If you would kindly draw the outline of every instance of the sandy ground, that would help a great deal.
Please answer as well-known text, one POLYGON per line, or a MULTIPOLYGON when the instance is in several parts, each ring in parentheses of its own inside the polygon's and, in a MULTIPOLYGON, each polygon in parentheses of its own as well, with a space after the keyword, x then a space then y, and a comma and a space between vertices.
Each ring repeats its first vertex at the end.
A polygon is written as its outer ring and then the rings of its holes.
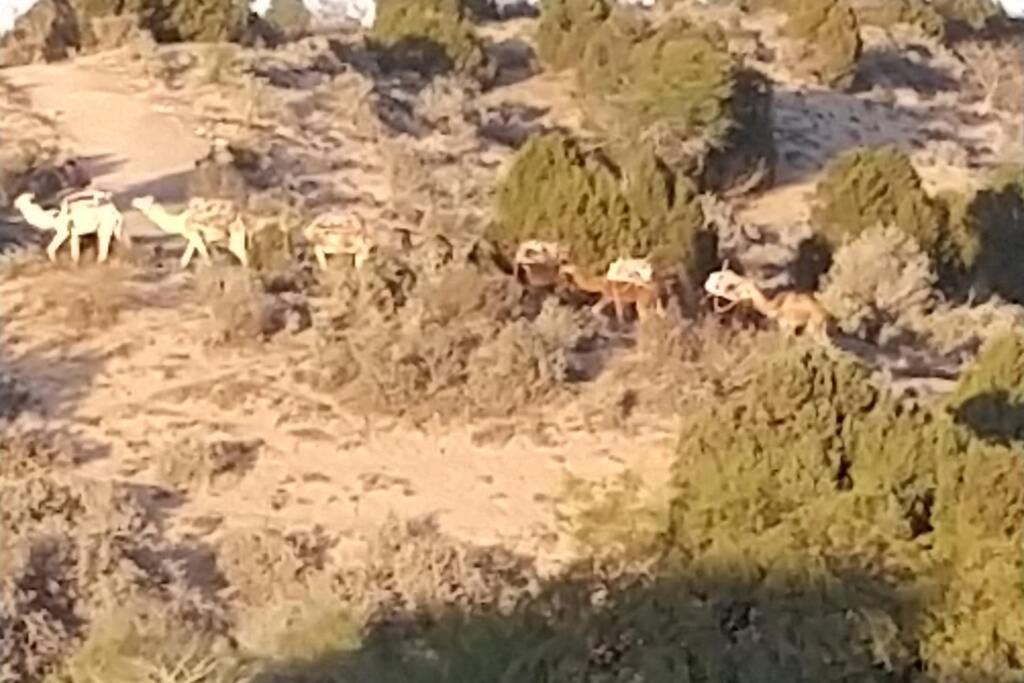
MULTIPOLYGON (((567 557, 568 549, 557 537, 554 502, 562 494, 566 474, 594 480, 630 469, 656 480, 664 476, 675 435, 671 424, 647 424, 640 433, 596 432, 586 426, 577 406, 568 406, 543 424, 519 420, 418 429, 394 420, 366 421, 295 380, 295 371, 311 363, 312 331, 260 348, 212 348, 205 344, 206 313, 188 293, 190 274, 146 271, 121 264, 102 268, 87 261, 79 267, 33 263, 29 273, 0 282, 0 319, 3 325, 3 370, 24 379, 38 401, 35 421, 74 438, 88 458, 78 471, 82 476, 152 486, 161 484, 160 463, 200 457, 202 444, 227 443, 248 453, 243 462, 211 485, 153 499, 165 509, 171 533, 213 539, 227 529, 242 527, 308 528, 314 525, 355 542, 390 516, 437 515, 443 529, 470 542, 502 544, 555 561, 567 557), (40 297, 40 287, 80 293, 106 284, 123 299, 115 325, 76 331, 40 297)), ((194 161, 206 153, 208 143, 193 136, 189 123, 155 109, 145 94, 133 92, 125 80, 80 62, 5 70, 4 77, 27 90, 39 110, 59 110, 63 132, 87 161, 96 186, 114 191, 122 208, 130 197, 149 192, 173 196, 194 161)), ((153 229, 132 211, 129 228, 144 235, 153 229)))

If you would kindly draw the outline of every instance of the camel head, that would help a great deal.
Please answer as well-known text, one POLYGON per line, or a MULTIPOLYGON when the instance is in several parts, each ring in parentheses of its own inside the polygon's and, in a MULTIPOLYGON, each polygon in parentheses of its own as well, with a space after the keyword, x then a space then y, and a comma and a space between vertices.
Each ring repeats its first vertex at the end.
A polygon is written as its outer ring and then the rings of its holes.
POLYGON ((133 208, 141 211, 145 211, 149 209, 154 205, 155 201, 153 195, 142 196, 133 198, 130 203, 133 208))
POLYGON ((733 301, 738 301, 749 298, 749 281, 726 267, 722 270, 711 273, 704 284, 705 291, 710 295, 733 301))
POLYGON ((26 206, 30 206, 34 204, 35 200, 35 194, 31 192, 26 192, 21 194, 14 200, 13 204, 16 208, 21 209, 26 206))

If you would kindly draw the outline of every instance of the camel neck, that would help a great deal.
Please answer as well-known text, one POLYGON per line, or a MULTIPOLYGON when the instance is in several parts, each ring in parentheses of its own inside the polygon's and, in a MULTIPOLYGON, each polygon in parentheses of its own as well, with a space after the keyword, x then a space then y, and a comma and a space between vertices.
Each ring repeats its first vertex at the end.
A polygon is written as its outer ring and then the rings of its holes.
POLYGON ((153 204, 145 207, 139 207, 139 209, 147 218, 160 227, 171 226, 180 219, 181 214, 173 214, 161 205, 154 202, 153 204))
POLYGON ((43 208, 35 203, 21 203, 17 207, 25 220, 34 227, 45 230, 49 230, 54 228, 56 218, 56 214, 43 208))
POLYGON ((773 304, 755 284, 749 283, 749 298, 754 308, 767 317, 773 316, 776 312, 776 308, 773 304))
POLYGON ((603 293, 605 288, 605 278, 598 276, 590 276, 578 271, 571 271, 569 274, 576 286, 581 290, 592 293, 603 293))

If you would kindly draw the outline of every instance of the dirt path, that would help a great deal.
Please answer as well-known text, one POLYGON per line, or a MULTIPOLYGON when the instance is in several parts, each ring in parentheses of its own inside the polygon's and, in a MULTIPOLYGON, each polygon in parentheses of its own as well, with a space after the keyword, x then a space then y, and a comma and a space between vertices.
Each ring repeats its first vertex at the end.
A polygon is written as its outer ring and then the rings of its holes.
MULTIPOLYGON (((172 200, 183 198, 186 173, 193 168, 194 161, 208 152, 208 143, 194 135, 192 127, 174 115, 160 111, 145 93, 133 91, 127 78, 95 66, 95 58, 62 63, 31 65, 3 70, 3 75, 11 84, 24 89, 38 111, 57 112, 61 131, 80 156, 95 185, 114 192, 124 210, 132 197, 146 192, 172 200)), ((153 227, 132 212, 127 212, 129 228, 136 232, 156 234, 153 227)))

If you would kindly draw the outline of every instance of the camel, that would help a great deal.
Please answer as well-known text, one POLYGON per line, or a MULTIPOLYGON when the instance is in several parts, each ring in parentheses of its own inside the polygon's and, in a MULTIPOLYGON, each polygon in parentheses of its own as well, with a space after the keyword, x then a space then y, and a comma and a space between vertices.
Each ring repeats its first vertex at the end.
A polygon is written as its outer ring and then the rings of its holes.
POLYGON ((36 204, 33 193, 24 193, 15 200, 14 205, 29 224, 40 230, 56 233, 47 248, 48 258, 53 262, 60 246, 70 238, 72 261, 77 264, 80 256, 79 239, 82 235, 96 234, 99 241, 98 262, 103 263, 108 259, 111 240, 115 238, 130 245, 130 238, 124 228, 124 217, 114 204, 110 193, 101 190, 87 189, 68 194, 62 198, 58 209, 48 210, 36 204))
POLYGON ((337 211, 328 211, 317 216, 301 231, 304 238, 313 248, 314 254, 321 271, 327 269, 327 255, 347 254, 353 256, 355 268, 360 268, 370 256, 376 245, 372 243, 367 230, 361 219, 351 214, 343 214, 337 211))
POLYGON ((132 199, 131 205, 165 233, 184 237, 188 243, 179 264, 185 269, 196 251, 209 264, 210 258, 207 243, 217 243, 227 241, 227 248, 244 266, 248 265, 247 244, 247 228, 235 204, 231 201, 196 198, 190 200, 185 210, 176 214, 170 212, 150 195, 132 199))
POLYGON ((750 280, 726 268, 712 273, 705 282, 705 290, 713 296, 720 297, 734 303, 749 301, 758 312, 777 323, 784 333, 790 336, 794 336, 802 331, 827 340, 832 318, 813 294, 798 292, 783 292, 769 298, 750 280))
POLYGON ((614 304, 616 321, 621 323, 623 318, 624 305, 630 303, 635 304, 639 320, 644 320, 648 311, 653 308, 659 317, 665 317, 665 312, 661 297, 660 287, 653 280, 647 283, 610 280, 605 276, 588 276, 573 264, 563 264, 560 269, 560 273, 568 277, 575 287, 584 292, 600 294, 601 298, 591 309, 596 315, 600 315, 609 303, 614 304))

